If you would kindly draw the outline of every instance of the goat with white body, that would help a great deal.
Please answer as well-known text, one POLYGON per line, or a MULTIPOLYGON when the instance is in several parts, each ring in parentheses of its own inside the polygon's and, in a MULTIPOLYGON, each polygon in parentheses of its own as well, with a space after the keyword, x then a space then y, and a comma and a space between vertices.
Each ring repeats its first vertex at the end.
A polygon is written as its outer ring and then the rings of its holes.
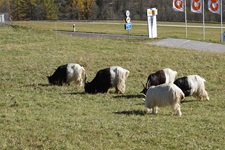
POLYGON ((201 100, 204 99, 209 100, 208 92, 205 89, 205 84, 206 80, 198 75, 190 75, 185 77, 179 78, 176 80, 175 80, 174 84, 175 84, 184 92, 185 96, 192 96, 196 98, 201 100))
POLYGON ((83 85, 83 81, 82 76, 83 75, 85 74, 85 70, 84 67, 83 67, 78 64, 73 63, 69 63, 69 64, 62 65, 58 67, 54 73, 50 76, 47 76, 49 83, 54 85, 58 85, 69 84, 74 81, 77 85, 81 86, 83 85))
POLYGON ((182 115, 180 105, 180 101, 184 99, 185 96, 181 89, 174 84, 172 83, 168 83, 170 84, 163 84, 156 86, 151 86, 147 91, 145 101, 145 105, 147 109, 147 110, 152 109, 152 113, 154 114, 158 113, 157 112, 158 107, 166 106, 167 105, 171 105, 173 109, 177 111, 178 115, 180 116, 182 115))
POLYGON ((145 85, 143 83, 144 88, 141 92, 141 93, 146 94, 147 91, 150 86, 154 86, 166 83, 173 83, 177 75, 177 71, 175 71, 169 68, 164 68, 166 69, 163 69, 149 75, 147 81, 145 85))
POLYGON ((130 71, 118 66, 112 66, 109 68, 103 69, 98 71, 94 79, 90 82, 86 81, 86 76, 85 79, 85 92, 88 93, 94 94, 99 93, 104 93, 108 92, 108 89, 112 87, 113 87, 116 89, 116 93, 124 93, 126 88, 125 81, 129 75, 130 71))

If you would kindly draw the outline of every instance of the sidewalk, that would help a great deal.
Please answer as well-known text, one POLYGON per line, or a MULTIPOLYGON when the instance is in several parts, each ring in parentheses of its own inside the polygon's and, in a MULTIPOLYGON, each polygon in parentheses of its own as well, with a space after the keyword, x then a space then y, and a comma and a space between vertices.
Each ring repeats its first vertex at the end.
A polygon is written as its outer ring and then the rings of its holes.
POLYGON ((181 48, 187 49, 198 50, 214 52, 225 52, 225 45, 221 44, 212 43, 196 41, 183 39, 178 39, 168 38, 163 40, 155 41, 150 43, 151 45, 162 46, 168 47, 181 48))

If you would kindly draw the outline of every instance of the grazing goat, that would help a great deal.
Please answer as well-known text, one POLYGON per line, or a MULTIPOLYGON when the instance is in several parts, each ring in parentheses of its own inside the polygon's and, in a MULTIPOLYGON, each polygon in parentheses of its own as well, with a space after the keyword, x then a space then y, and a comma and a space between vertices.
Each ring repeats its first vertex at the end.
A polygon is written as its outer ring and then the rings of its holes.
POLYGON ((146 94, 147 91, 150 86, 154 86, 166 83, 173 83, 177 75, 177 71, 175 71, 169 68, 164 68, 166 69, 160 70, 158 71, 149 75, 147 81, 145 85, 143 84, 144 89, 141 92, 141 93, 146 94))
POLYGON ((190 76, 186 76, 181 78, 176 79, 174 83, 175 84, 182 90, 186 97, 187 96, 192 96, 196 98, 201 100, 204 99, 209 100, 208 92, 205 90, 205 86, 204 82, 206 82, 206 80, 198 75, 188 75, 190 76))
POLYGON ((82 86, 83 84, 83 82, 82 75, 85 74, 85 69, 81 66, 78 64, 72 63, 68 63, 70 64, 67 64, 59 66, 53 74, 54 75, 48 76, 47 75, 48 81, 49 83, 53 85, 58 85, 62 86, 64 84, 70 84, 73 80, 77 85, 82 86))
POLYGON ((171 105, 173 109, 177 111, 177 112, 180 117, 182 115, 180 107, 180 102, 185 96, 181 89, 174 84, 172 83, 168 83, 170 84, 163 84, 156 86, 151 86, 147 91, 145 101, 145 105, 147 109, 147 110, 152 109, 152 113, 156 115, 158 107, 169 105, 171 105))
POLYGON ((85 74, 85 92, 88 93, 94 94, 99 93, 107 93, 109 88, 113 87, 116 89, 116 93, 124 93, 126 88, 125 81, 129 75, 130 71, 118 66, 112 66, 112 67, 104 69, 98 71, 95 77, 91 82, 87 82, 87 78, 85 74))

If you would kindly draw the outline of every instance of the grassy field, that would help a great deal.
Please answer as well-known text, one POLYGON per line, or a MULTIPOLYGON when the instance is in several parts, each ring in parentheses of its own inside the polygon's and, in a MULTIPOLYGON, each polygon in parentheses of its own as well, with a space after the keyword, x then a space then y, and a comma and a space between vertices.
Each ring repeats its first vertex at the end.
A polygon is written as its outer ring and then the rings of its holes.
MULTIPOLYGON (((55 21, 49 22, 38 22, 34 21, 22 22, 15 22, 12 24, 19 25, 25 27, 31 27, 34 29, 42 30, 57 31, 73 31, 72 25, 75 23, 76 25, 76 31, 79 32, 95 32, 99 33, 118 34, 128 34, 128 31, 124 30, 124 21, 120 21, 116 20, 117 21, 104 21, 98 22, 100 21, 88 22, 71 22, 73 21, 65 22, 59 21, 53 22, 55 21)), ((158 38, 172 37, 177 38, 186 38, 186 33, 184 25, 186 25, 184 23, 176 22, 162 22, 158 21, 158 38), (165 28, 165 25, 172 25, 170 26, 166 26, 165 28)), ((205 41, 219 43, 221 38, 220 24, 212 24, 206 23, 205 26, 205 41), (217 28, 209 28, 211 27, 219 27, 217 28)), ((203 38, 202 28, 202 24, 198 23, 188 23, 187 34, 188 39, 197 40, 201 41, 203 38)), ((148 36, 147 26, 147 22, 145 21, 132 21, 133 26, 130 32, 131 35, 135 35, 148 36)))
MULTIPOLYGON (((36 27, 32 22, 17 22, 12 26, 0 27, 0 58, 1 62, 0 73, 0 93, 1 97, 0 106, 0 149, 115 149, 223 149, 225 144, 225 127, 224 123, 225 109, 225 81, 225 71, 224 67, 225 53, 217 53, 153 46, 149 44, 152 40, 123 39, 91 38, 85 37, 73 37, 53 32, 55 22, 35 22, 36 27), (182 117, 178 117, 169 106, 160 108, 158 115, 146 114, 141 92, 142 86, 141 82, 145 82, 148 74, 167 67, 176 70, 179 77, 192 74, 198 74, 206 79, 206 89, 210 96, 210 101, 199 101, 192 97, 188 97, 186 102, 181 104, 182 117), (126 93, 117 95, 112 88, 108 94, 84 94, 84 89, 73 85, 60 87, 48 85, 46 76, 52 74, 58 66, 67 63, 78 63, 84 66, 88 75, 88 81, 92 80, 98 70, 114 65, 121 66, 131 71, 126 83, 127 87, 126 93), (49 24, 54 25, 51 29, 49 24)), ((56 25, 58 30, 70 30, 64 25, 62 21, 56 25)), ((92 25, 89 32, 93 30, 104 31, 103 26, 92 25)), ((162 29, 159 37, 169 36, 166 29, 162 29)), ((113 28, 109 28, 109 33, 117 33, 113 28)), ((77 28, 80 32, 85 30, 84 24, 81 29, 77 28)), ((218 41, 212 35, 211 41, 218 41)), ((144 35, 141 31, 138 35, 144 35)), ((180 38, 181 35, 174 35, 180 38)), ((201 34, 201 30, 196 33, 201 34)))

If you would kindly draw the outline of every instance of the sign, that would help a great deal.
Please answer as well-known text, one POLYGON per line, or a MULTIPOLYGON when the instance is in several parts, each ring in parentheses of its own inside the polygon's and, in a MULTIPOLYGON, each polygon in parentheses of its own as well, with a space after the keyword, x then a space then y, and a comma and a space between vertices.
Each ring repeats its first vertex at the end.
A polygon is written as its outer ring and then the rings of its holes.
POLYGON ((126 17, 125 21, 126 23, 130 23, 131 21, 130 17, 126 17))
POLYGON ((158 13, 157 9, 153 8, 154 9, 147 9, 147 17, 149 17, 153 16, 158 15, 158 13))
POLYGON ((130 12, 131 11, 127 10, 125 12, 125 22, 126 24, 124 26, 125 30, 129 30, 128 31, 132 28, 132 25, 130 16, 130 12))
POLYGON ((132 27, 132 23, 130 22, 128 23, 126 23, 125 26, 125 30, 130 30, 132 27))
POLYGON ((130 16, 130 11, 128 10, 125 11, 125 16, 128 17, 130 16))
POLYGON ((156 8, 150 8, 152 9, 147 9, 147 16, 148 26, 149 38, 156 38, 157 36, 157 24, 156 15, 158 15, 158 12, 156 8))
POLYGON ((126 10, 125 13, 125 21, 126 23, 130 23, 131 21, 130 15, 130 11, 128 10, 126 10))

